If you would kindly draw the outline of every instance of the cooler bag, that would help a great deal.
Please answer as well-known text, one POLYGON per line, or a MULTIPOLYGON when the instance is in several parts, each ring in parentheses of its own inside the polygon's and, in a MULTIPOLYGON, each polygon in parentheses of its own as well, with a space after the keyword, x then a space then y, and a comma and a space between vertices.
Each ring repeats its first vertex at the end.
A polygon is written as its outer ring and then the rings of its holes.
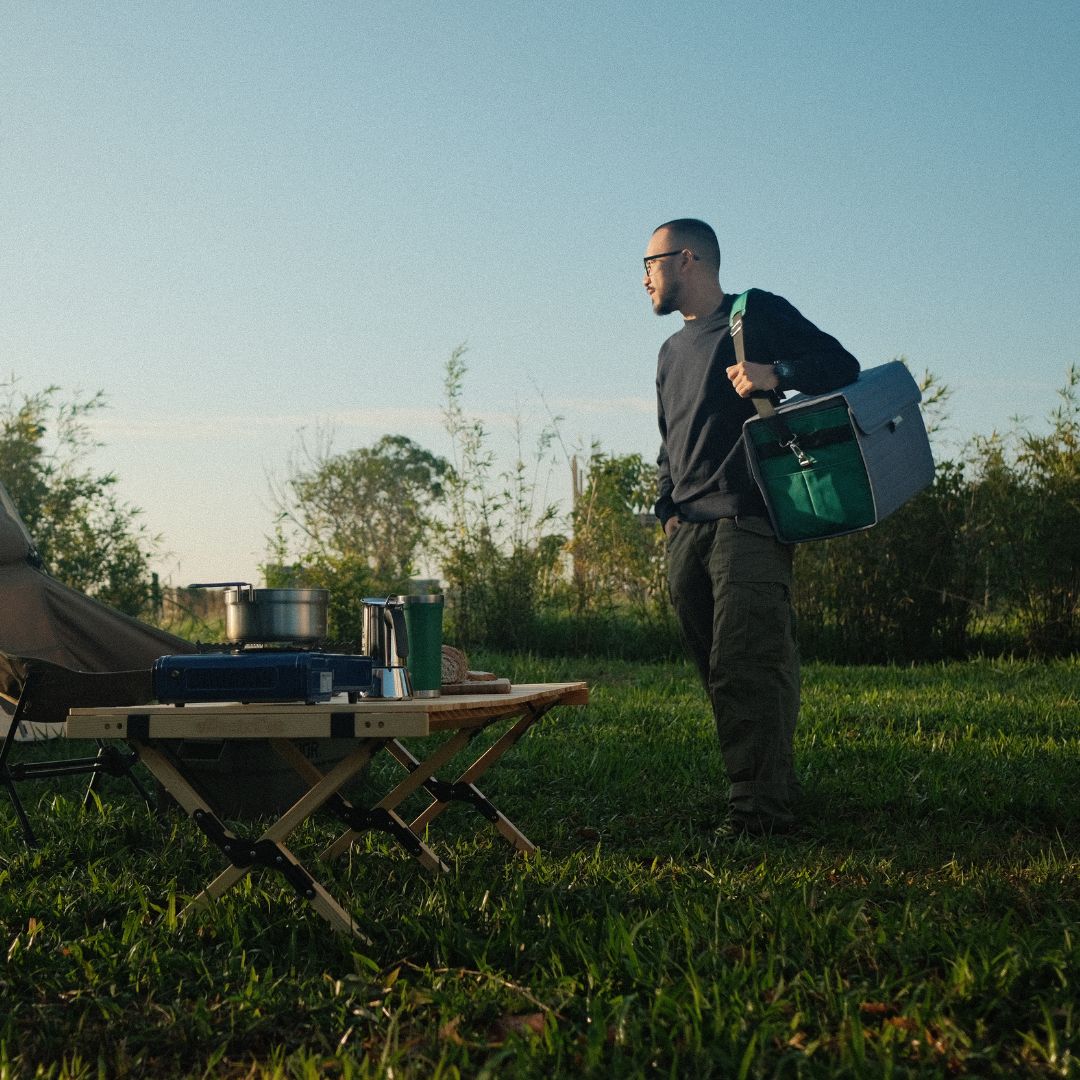
MULTIPOLYGON (((743 435, 751 472, 762 493, 777 537, 788 544, 823 539, 867 529, 877 524, 933 481, 934 464, 919 406, 921 392, 903 362, 895 361, 862 372, 855 382, 823 395, 798 394, 775 407, 770 397, 753 397, 759 415, 744 422, 743 435)), ((746 359, 741 332, 746 293, 736 299, 731 316, 732 335, 740 363, 746 359)))

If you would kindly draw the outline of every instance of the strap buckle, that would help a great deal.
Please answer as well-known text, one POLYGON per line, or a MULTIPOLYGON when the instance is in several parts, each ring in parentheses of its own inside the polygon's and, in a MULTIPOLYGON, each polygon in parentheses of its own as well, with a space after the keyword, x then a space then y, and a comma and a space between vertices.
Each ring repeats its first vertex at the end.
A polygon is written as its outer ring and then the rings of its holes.
POLYGON ((809 468, 816 464, 816 460, 807 454, 801 447, 796 437, 793 433, 789 440, 781 440, 780 444, 791 451, 795 456, 801 468, 809 468))

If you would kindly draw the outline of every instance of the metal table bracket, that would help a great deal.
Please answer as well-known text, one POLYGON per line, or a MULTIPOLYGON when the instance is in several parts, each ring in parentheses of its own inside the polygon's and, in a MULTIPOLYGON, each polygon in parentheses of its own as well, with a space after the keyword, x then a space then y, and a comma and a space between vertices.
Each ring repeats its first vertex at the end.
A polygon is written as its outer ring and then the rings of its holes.
POLYGON ((215 815, 202 809, 196 809, 192 815, 193 820, 209 839, 219 847, 234 868, 245 869, 255 866, 267 868, 279 872, 302 899, 313 900, 316 894, 314 879, 273 840, 263 839, 254 841, 238 836, 227 829, 215 815))
POLYGON ((499 812, 480 790, 470 783, 445 781, 432 778, 423 786, 438 802, 461 802, 470 804, 485 818, 492 823, 497 823, 499 819, 499 812))
POLYGON ((350 805, 338 795, 327 802, 327 808, 337 820, 346 825, 354 832, 358 833, 368 830, 377 830, 388 834, 400 843, 411 856, 420 858, 424 847, 420 840, 403 821, 384 808, 379 807, 364 809, 350 805))

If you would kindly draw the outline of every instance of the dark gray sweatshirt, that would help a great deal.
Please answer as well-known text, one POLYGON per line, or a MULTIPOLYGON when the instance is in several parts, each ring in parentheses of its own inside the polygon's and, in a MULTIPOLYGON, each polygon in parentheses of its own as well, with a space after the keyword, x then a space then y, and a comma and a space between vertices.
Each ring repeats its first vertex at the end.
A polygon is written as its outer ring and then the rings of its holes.
MULTIPOLYGON (((675 514, 688 521, 704 521, 739 515, 766 515, 763 500, 751 476, 741 437, 743 422, 757 411, 749 398, 738 397, 725 373, 736 361, 727 321, 736 294, 727 294, 717 311, 705 318, 689 320, 660 347, 656 383, 661 448, 658 459, 659 496, 654 509, 662 524, 675 514)), ((776 365, 781 389, 822 394, 855 381, 860 363, 835 339, 817 328, 784 298, 755 288, 749 292, 743 324, 747 362, 776 365)))

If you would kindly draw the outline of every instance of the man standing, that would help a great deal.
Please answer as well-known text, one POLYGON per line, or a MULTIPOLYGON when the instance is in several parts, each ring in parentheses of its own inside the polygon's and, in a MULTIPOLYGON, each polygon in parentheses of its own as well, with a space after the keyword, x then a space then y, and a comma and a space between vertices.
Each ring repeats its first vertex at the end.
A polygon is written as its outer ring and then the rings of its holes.
POLYGON ((793 550, 775 539, 761 495, 751 475, 741 438, 742 423, 755 412, 750 393, 789 390, 821 394, 855 380, 859 361, 780 297, 757 289, 749 293, 744 329, 747 363, 737 364, 728 322, 734 295, 725 294, 718 281, 720 254, 714 229, 697 219, 677 219, 660 226, 652 233, 644 258, 644 285, 657 315, 679 311, 685 325, 663 343, 659 353, 656 382, 660 436, 659 497, 654 508, 667 536, 669 589, 683 640, 709 694, 728 778, 729 828, 738 833, 767 834, 792 828, 799 787, 793 766, 793 739, 799 708, 800 678, 791 595, 793 550))

